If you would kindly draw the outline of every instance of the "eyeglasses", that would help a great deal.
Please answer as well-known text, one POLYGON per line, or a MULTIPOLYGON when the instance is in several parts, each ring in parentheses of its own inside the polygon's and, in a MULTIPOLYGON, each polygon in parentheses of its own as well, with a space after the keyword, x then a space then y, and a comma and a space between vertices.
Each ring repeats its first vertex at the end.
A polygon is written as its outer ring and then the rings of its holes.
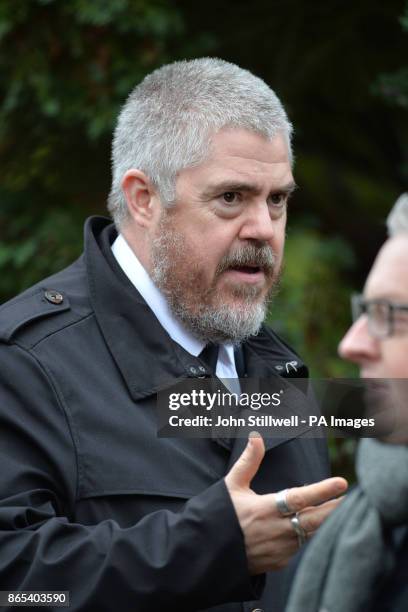
POLYGON ((363 314, 367 315, 369 333, 374 337, 379 339, 388 337, 394 334, 395 330, 395 314, 398 312, 408 312, 408 304, 396 304, 384 299, 379 299, 367 300, 360 294, 352 295, 351 302, 353 321, 355 321, 363 314))

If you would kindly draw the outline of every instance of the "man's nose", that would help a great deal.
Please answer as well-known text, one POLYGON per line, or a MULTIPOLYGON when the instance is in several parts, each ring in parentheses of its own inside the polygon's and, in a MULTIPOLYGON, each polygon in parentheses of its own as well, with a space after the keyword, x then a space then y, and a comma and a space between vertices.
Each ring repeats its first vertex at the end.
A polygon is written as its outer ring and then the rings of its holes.
POLYGON ((368 326, 368 320, 366 315, 361 315, 350 328, 340 343, 338 349, 339 354, 342 358, 361 365, 368 362, 376 360, 380 354, 380 342, 369 333, 368 326))
POLYGON ((277 229, 277 224, 282 224, 282 218, 276 219, 272 218, 270 212, 268 204, 265 202, 258 202, 248 207, 243 225, 242 225, 239 237, 243 240, 256 240, 264 242, 269 242, 273 237, 277 229))

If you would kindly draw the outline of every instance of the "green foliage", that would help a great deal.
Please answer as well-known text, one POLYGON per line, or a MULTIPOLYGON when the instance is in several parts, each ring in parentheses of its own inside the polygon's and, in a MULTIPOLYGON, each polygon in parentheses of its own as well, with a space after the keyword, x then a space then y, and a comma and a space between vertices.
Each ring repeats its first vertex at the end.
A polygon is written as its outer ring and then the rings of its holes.
MULTIPOLYGON (((135 84, 156 67, 179 56, 184 56, 185 26, 181 13, 170 0, 72 0, 65 2, 54 0, 0 0, 0 158, 1 176, 0 199, 0 302, 53 271, 66 265, 80 253, 82 246, 82 224, 85 217, 94 213, 105 213, 105 203, 110 181, 109 157, 111 133, 119 107, 135 84)), ((204 52, 208 44, 208 37, 202 41, 198 36, 193 50, 204 52)), ((190 40, 187 48, 192 51, 190 40)))
POLYGON ((182 19, 169 2, 158 0, 132 0, 96 1, 74 0, 63 2, 36 0, 29 2, 6 2, 2 1, 0 17, 2 45, 8 50, 1 55, 0 70, 3 91, 0 118, 4 137, 14 131, 16 116, 28 111, 31 126, 35 119, 44 121, 56 117, 59 126, 81 128, 91 140, 110 133, 118 105, 145 73, 167 59, 166 45, 183 32, 182 19))
POLYGON ((375 90, 379 92, 391 102, 404 108, 408 108, 408 67, 404 67, 394 73, 390 74, 382 75, 375 90))
POLYGON ((399 20, 402 27, 405 32, 408 32, 408 2, 406 2, 405 5, 404 11, 402 15, 399 20))
MULTIPOLYGON (((371 89, 376 94, 382 96, 392 107, 400 107, 406 111, 408 108, 408 65, 401 65, 406 55, 402 54, 398 62, 399 68, 390 72, 381 73, 371 89)), ((405 159, 400 168, 405 180, 408 180, 408 151, 407 140, 405 136, 403 128, 401 128, 400 146, 404 151, 405 155, 405 159)), ((408 1, 405 0, 405 6, 404 11, 399 20, 406 38, 408 39, 408 1)), ((406 115, 404 118, 404 128, 406 124, 406 115)))
MULTIPOLYGON (((1 211, 3 218, 7 219, 6 238, 0 241, 0 286, 1 292, 5 298, 10 297, 44 277, 62 268, 76 259, 82 249, 82 212, 78 208, 64 209, 58 207, 40 208, 37 216, 33 217, 31 208, 26 206, 17 196, 11 197, 7 193, 0 191, 1 211)), ((31 203, 36 208, 35 197, 31 203)))

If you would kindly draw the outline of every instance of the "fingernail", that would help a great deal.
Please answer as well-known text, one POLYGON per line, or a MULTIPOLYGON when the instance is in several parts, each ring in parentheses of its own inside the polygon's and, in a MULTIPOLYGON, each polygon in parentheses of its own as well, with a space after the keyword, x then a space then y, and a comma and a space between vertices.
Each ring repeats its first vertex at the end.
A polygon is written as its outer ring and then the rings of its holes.
POLYGON ((258 437, 256 438, 262 437, 260 433, 256 431, 251 431, 249 434, 249 438, 254 438, 258 437))
POLYGON ((342 492, 347 488, 347 484, 343 481, 337 481, 336 486, 336 490, 340 492, 342 492))

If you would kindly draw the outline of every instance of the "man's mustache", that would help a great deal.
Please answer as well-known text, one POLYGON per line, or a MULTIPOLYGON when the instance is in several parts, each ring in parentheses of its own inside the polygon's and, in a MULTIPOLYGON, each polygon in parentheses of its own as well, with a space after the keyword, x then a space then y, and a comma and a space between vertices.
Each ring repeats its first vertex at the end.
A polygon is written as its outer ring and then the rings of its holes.
POLYGON ((231 268, 242 267, 248 266, 261 268, 266 275, 273 275, 277 261, 276 255, 270 247, 265 245, 264 246, 256 247, 253 245, 249 245, 240 249, 227 254, 222 259, 217 267, 217 275, 231 268))

